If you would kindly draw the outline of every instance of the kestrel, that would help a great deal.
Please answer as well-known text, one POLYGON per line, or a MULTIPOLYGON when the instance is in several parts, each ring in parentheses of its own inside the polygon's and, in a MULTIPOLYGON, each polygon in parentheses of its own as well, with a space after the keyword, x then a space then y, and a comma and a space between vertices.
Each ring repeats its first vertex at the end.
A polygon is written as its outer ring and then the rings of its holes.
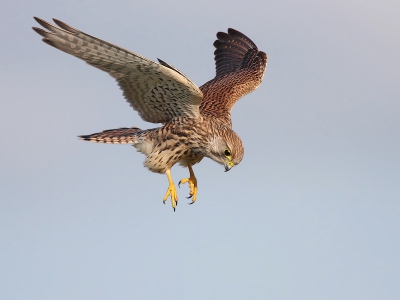
POLYGON ((190 189, 189 198, 193 198, 191 204, 196 202, 198 187, 192 166, 200 162, 205 156, 224 166, 226 171, 239 164, 243 158, 244 150, 241 139, 232 129, 232 125, 230 111, 238 99, 254 90, 261 84, 267 64, 267 55, 258 49, 251 39, 235 29, 228 29, 228 33, 218 32, 217 39, 214 43, 215 51, 216 76, 199 88, 183 73, 171 65, 159 59, 157 63, 135 53, 89 35, 58 20, 53 19, 57 26, 35 17, 36 21, 48 31, 36 27, 32 29, 42 36, 45 43, 85 61, 90 65, 108 73, 116 80, 125 98, 132 108, 137 111, 143 120, 153 123, 162 123, 161 127, 143 130, 136 127, 112 129, 88 135, 78 136, 83 140, 101 143, 124 144, 133 144, 137 151, 142 153, 146 156, 144 164, 151 172, 167 174, 169 185, 163 203, 170 197, 174 211, 178 202, 177 191, 171 176, 171 169, 177 162, 189 169, 189 178, 182 179, 179 184, 188 183, 190 189))

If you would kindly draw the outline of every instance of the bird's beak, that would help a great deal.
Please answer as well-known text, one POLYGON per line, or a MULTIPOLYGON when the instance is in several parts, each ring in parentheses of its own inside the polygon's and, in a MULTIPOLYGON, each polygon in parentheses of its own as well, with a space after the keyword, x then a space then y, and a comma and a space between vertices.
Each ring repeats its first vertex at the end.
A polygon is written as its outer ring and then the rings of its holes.
POLYGON ((224 166, 225 166, 225 172, 229 171, 234 165, 234 163, 230 161, 229 161, 227 162, 226 162, 224 166))

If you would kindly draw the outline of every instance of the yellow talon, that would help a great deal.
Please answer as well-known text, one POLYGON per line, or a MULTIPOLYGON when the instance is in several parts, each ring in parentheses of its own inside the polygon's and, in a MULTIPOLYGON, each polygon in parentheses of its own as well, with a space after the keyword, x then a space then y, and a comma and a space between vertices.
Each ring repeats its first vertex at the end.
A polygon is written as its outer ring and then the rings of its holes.
POLYGON ((163 199, 163 201, 164 205, 169 196, 171 196, 171 200, 172 206, 175 212, 175 209, 178 203, 177 191, 173 182, 170 172, 170 170, 167 170, 166 172, 169 182, 169 186, 167 191, 166 194, 163 199))
POLYGON ((190 174, 190 177, 188 178, 182 179, 179 183, 179 185, 182 184, 188 183, 189 185, 190 190, 189 194, 190 196, 186 198, 192 198, 192 202, 189 204, 193 204, 196 201, 198 188, 197 185, 197 180, 191 167, 192 166, 188 166, 190 174))

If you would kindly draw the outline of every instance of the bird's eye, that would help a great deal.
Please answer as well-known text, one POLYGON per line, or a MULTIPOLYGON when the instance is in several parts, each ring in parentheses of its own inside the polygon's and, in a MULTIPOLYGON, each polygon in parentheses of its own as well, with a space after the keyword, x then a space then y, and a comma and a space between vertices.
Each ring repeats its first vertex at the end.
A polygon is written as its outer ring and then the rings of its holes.
POLYGON ((231 156, 231 151, 230 153, 229 149, 225 149, 224 151, 224 155, 227 157, 231 156))

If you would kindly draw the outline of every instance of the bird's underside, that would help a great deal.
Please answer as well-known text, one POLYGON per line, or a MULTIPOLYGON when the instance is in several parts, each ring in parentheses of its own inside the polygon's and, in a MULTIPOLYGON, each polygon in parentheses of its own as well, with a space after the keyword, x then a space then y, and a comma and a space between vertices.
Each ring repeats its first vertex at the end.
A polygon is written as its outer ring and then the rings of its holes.
POLYGON ((35 17, 35 20, 47 30, 33 27, 36 32, 44 37, 43 42, 83 60, 93 66, 110 74, 117 82, 130 106, 137 111, 143 120, 153 123, 164 123, 161 127, 144 130, 135 127, 114 129, 79 137, 84 140, 101 143, 131 144, 140 152, 146 155, 144 165, 153 172, 167 174, 169 185, 163 203, 170 197, 174 212, 178 201, 177 192, 169 170, 177 163, 189 168, 189 177, 181 180, 179 184, 189 183, 191 204, 196 201, 198 186, 192 167, 206 156, 223 165, 227 171, 242 160, 244 153, 242 142, 232 128, 230 110, 238 99, 256 89, 261 83, 267 63, 267 57, 248 37, 233 29, 228 29, 228 33, 219 32, 215 44, 216 77, 199 88, 186 76, 174 67, 161 60, 157 63, 137 54, 102 40, 86 34, 58 20, 53 19, 57 26, 35 17))

